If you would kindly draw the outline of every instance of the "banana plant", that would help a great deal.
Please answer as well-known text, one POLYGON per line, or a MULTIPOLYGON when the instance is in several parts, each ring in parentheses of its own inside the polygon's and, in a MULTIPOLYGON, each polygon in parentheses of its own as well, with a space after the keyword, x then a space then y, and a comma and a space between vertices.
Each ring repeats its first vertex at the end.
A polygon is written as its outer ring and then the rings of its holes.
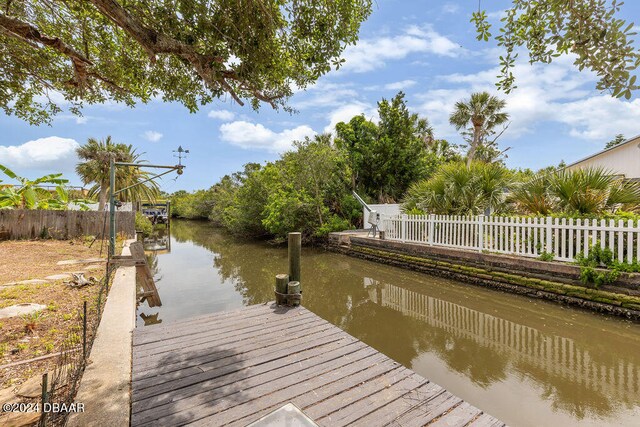
POLYGON ((9 168, 0 164, 0 171, 10 178, 19 182, 19 186, 5 186, 0 189, 0 208, 35 209, 57 209, 54 206, 64 209, 61 205, 62 201, 53 196, 49 191, 38 186, 41 185, 51 184, 58 186, 55 191, 59 194, 57 188, 62 186, 69 181, 63 178, 61 173, 57 174, 49 174, 33 180, 19 176, 9 168))

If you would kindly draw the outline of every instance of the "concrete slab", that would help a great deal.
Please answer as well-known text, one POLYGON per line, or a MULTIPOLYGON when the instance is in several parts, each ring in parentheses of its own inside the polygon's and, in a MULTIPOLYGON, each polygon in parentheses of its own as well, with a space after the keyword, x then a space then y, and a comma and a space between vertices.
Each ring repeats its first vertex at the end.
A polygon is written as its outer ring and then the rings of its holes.
POLYGON ((87 258, 87 259, 65 260, 59 261, 58 260, 57 265, 71 265, 84 264, 88 264, 102 262, 106 262, 106 259, 102 258, 87 258))
MULTIPOLYGON (((36 398, 41 397, 42 393, 42 375, 36 375, 36 376, 29 378, 26 382, 21 385, 16 394, 19 396, 30 398, 36 398)), ((51 391, 52 381, 49 381, 47 385, 48 385, 48 391, 51 391)), ((54 372, 48 372, 48 378, 53 378, 54 372)))
POLYGON ((40 412, 13 412, 2 418, 2 422, 4 427, 25 427, 34 425, 40 417, 40 412))
POLYGON ((6 388, 0 390, 0 404, 16 402, 15 394, 13 390, 13 386, 6 388))
POLYGON ((29 285, 30 284, 41 284, 48 283, 48 281, 47 280, 39 279, 28 279, 30 280, 25 280, 14 282, 7 283, 0 286, 12 286, 25 284, 29 285))
POLYGON ((62 273, 64 274, 56 274, 48 276, 45 277, 46 280, 59 280, 68 279, 72 277, 71 274, 67 273, 62 273))
MULTIPOLYGON (((84 403, 85 412, 72 414, 67 424, 71 427, 100 426, 128 426, 130 414, 130 394, 132 351, 132 333, 135 326, 136 304, 136 274, 135 267, 121 267, 115 272, 115 276, 89 358, 89 363, 84 373, 75 401, 84 403)), ((126 246, 121 254, 130 255, 129 250, 126 246)))
POLYGON ((14 317, 37 312, 46 309, 46 305, 27 303, 9 306, 0 310, 0 319, 14 317))

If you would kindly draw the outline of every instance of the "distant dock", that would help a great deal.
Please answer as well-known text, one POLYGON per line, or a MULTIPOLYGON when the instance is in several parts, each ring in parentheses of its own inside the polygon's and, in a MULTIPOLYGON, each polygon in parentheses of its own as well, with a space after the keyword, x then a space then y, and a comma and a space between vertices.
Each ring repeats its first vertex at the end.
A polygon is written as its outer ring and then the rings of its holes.
POLYGON ((368 427, 388 425, 399 426, 451 426, 498 427, 504 424, 370 347, 304 308, 285 308, 270 304, 250 306, 239 310, 208 315, 167 325, 135 329, 133 339, 132 406, 131 426, 223 425, 246 426, 291 401, 319 426, 363 425, 368 427))

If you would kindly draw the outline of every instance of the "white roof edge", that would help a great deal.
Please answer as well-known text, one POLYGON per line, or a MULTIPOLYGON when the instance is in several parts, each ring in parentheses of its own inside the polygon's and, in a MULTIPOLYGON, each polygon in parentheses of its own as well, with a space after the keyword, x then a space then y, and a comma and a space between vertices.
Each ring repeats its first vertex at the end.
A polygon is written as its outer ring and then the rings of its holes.
POLYGON ((565 169, 578 164, 607 152, 623 146, 628 144, 640 138, 640 134, 637 135, 626 140, 621 143, 609 148, 600 151, 579 160, 565 166, 565 169))

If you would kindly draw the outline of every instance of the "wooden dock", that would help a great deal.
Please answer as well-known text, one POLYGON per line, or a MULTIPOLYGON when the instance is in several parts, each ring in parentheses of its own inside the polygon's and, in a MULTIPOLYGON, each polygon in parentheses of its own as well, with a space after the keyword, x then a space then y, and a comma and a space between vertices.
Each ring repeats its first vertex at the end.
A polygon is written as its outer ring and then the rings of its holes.
POLYGON ((370 347, 302 307, 288 309, 269 304, 246 307, 239 310, 208 315, 167 325, 136 329, 133 336, 132 426, 225 425, 244 426, 291 402, 321 426, 362 425, 369 427, 386 425, 403 426, 504 426, 504 424, 370 347))

